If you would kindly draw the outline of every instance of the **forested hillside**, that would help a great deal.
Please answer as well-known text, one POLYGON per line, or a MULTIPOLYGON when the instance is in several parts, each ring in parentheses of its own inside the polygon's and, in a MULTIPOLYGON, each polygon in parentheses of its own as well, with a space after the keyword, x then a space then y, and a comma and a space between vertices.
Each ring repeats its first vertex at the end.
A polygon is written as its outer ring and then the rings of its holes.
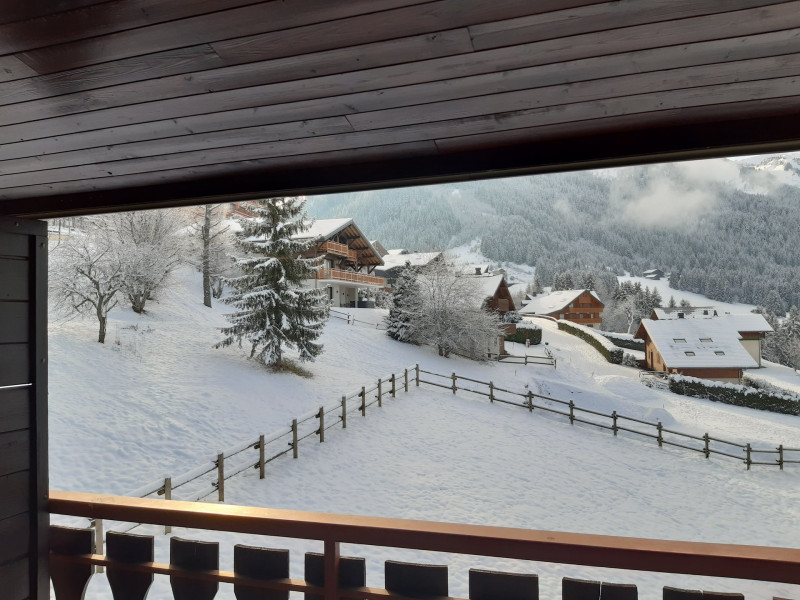
POLYGON ((773 289, 786 308, 800 303, 800 189, 791 184, 792 161, 773 158, 757 166, 721 160, 636 167, 615 170, 572 173, 325 196, 309 199, 309 214, 321 218, 352 216, 368 236, 379 240, 387 247, 404 247, 420 251, 448 248, 480 238, 482 252, 491 259, 535 265, 542 284, 549 285, 555 273, 578 268, 605 268, 637 274, 646 269, 657 268, 673 273, 673 287, 703 294, 722 301, 766 304, 773 289))

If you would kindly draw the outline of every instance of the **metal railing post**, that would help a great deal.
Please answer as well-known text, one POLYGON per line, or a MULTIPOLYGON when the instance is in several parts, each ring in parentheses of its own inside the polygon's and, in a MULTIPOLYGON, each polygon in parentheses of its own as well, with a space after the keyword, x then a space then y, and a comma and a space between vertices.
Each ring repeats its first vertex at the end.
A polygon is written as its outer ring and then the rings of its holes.
POLYGON ((361 398, 361 405, 360 409, 362 414, 362 418, 366 416, 366 395, 365 386, 362 386, 361 393, 360 392, 361 398))
POLYGON ((259 473, 260 479, 265 479, 265 437, 263 433, 259 437, 259 473))
POLYGON ((224 455, 222 452, 218 452, 217 459, 216 464, 217 462, 218 480, 217 484, 218 490, 218 496, 219 502, 224 502, 224 455))
MULTIPOLYGON (((164 482, 164 500, 172 500, 172 488, 171 477, 165 477, 164 482)), ((165 535, 172 533, 172 528, 170 525, 166 525, 164 529, 165 535)))
POLYGON ((345 395, 342 396, 341 404, 342 416, 341 415, 342 424, 342 428, 346 428, 347 424, 347 399, 345 395))
POLYGON ((494 403, 494 386, 492 381, 490 381, 488 385, 489 387, 489 395, 490 403, 494 403))
POLYGON ((377 397, 378 407, 382 407, 382 380, 379 378, 377 382, 377 397))
POLYGON ((320 444, 324 442, 325 429, 324 418, 324 408, 322 405, 319 410, 318 419, 319 417, 319 438, 320 444))
POLYGON ((292 432, 293 439, 291 444, 293 448, 293 458, 296 459, 298 458, 298 428, 297 419, 293 419, 291 428, 292 432))
POLYGON ((704 454, 707 459, 710 458, 710 437, 708 433, 706 432, 703 437, 704 443, 704 454))

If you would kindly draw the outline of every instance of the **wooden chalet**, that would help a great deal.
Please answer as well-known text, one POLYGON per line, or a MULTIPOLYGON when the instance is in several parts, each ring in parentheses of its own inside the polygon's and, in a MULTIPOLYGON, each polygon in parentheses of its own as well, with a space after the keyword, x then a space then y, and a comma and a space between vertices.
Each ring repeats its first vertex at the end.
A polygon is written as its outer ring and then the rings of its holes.
POLYGON ((385 286, 385 279, 373 274, 376 267, 383 265, 383 260, 378 252, 364 235, 352 219, 317 219, 306 232, 294 236, 298 239, 312 240, 313 244, 303 256, 307 258, 320 258, 322 262, 315 280, 305 283, 311 287, 324 287, 332 305, 343 307, 359 307, 358 290, 368 288, 379 289, 385 286))
MULTIPOLYGON (((48 481, 47 230, 40 218, 171 206, 244 201, 271 195, 319 194, 485 178, 800 149, 800 0, 496 0, 491 2, 456 0, 59 0, 55 2, 0 0, 0 513, 0 594, 4 600, 48 599, 50 572, 78 599, 95 563, 120 567, 116 557, 94 555, 91 536, 75 548, 50 531, 50 514, 317 539, 324 550, 319 587, 284 579, 262 585, 310 592, 331 600, 340 598, 341 542, 605 567, 800 584, 800 550, 613 537, 334 515, 49 491, 48 481)), ((134 567, 145 576, 186 576, 186 571, 144 558, 134 567)), ((255 585, 236 573, 205 569, 199 578, 255 585)), ((372 589, 374 597, 394 597, 372 589)))
POLYGON ((656 307, 651 315, 652 320, 706 320, 711 319, 724 324, 732 331, 737 332, 741 344, 761 368, 762 364, 762 351, 763 341, 767 333, 775 331, 761 314, 739 314, 721 313, 711 305, 707 307, 656 307))
POLYGON ((643 319, 635 337, 645 341, 645 366, 651 370, 732 383, 740 383, 744 369, 758 367, 758 363, 741 344, 741 336, 722 320, 655 320, 643 319))
POLYGON ((556 319, 562 319, 592 327, 602 323, 602 313, 604 305, 592 290, 564 290, 536 296, 530 299, 527 303, 519 312, 521 317, 534 315, 547 316, 556 319))
POLYGON ((387 287, 390 288, 401 272, 407 266, 418 268, 422 268, 434 262, 442 259, 443 252, 409 252, 405 250, 390 250, 382 257, 384 265, 376 269, 376 274, 386 279, 387 287))

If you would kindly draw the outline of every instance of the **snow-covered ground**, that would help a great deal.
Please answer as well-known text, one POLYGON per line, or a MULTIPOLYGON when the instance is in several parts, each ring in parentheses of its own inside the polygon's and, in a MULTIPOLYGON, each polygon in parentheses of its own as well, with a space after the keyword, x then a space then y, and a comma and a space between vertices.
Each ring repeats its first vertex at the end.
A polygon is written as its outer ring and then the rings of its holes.
POLYGON ((620 283, 627 281, 634 283, 640 283, 643 287, 656 288, 661 296, 665 306, 668 302, 670 297, 673 296, 678 304, 685 299, 693 306, 712 306, 716 307, 720 313, 728 312, 732 314, 745 314, 750 313, 754 305, 735 303, 728 303, 712 300, 703 295, 681 290, 677 290, 670 287, 668 279, 652 280, 643 277, 625 276, 617 276, 620 283))
MULTIPOLYGON (((606 363, 595 349, 543 321, 544 339, 558 360, 558 367, 480 364, 458 358, 443 359, 430 350, 397 343, 376 328, 331 319, 324 334, 325 354, 306 368, 313 377, 271 373, 252 364, 238 348, 213 349, 226 307, 203 308, 198 274, 186 270, 174 292, 151 306, 143 317, 124 310, 113 311, 107 345, 95 343, 96 323, 79 321, 51 324, 50 429, 51 487, 121 494, 167 474, 176 476, 215 456, 216 451, 286 426, 290 420, 416 362, 431 371, 460 374, 575 402, 579 406, 663 423, 665 427, 765 446, 800 446, 799 418, 717 404, 642 386, 636 369, 606 363)), ((657 538, 800 547, 800 465, 789 465, 784 472, 762 467, 748 471, 734 461, 659 447, 652 441, 569 424, 562 419, 486 402, 473 395, 445 393, 423 386, 349 419, 347 430, 331 428, 324 444, 304 441, 297 461, 288 456, 270 463, 263 481, 251 470, 226 482, 226 500, 232 504, 657 538)), ((662 584, 743 592, 749 597, 800 597, 800 587, 583 568, 346 546, 343 553, 367 557, 368 586, 382 586, 382 561, 389 558, 450 564, 450 595, 465 597, 467 568, 482 567, 539 573, 542 597, 557 597, 561 575, 637 583, 643 598, 659 598, 662 584)), ((175 529, 175 535, 221 541, 222 569, 230 569, 233 543, 291 548, 292 577, 302 578, 302 552, 319 544, 175 529)), ((157 534, 157 562, 168 562, 168 539, 155 528, 141 527, 135 532, 157 534)), ((87 600, 110 597, 103 576, 94 577, 87 600)), ((157 577, 150 599, 171 598, 168 581, 157 577)), ((351 309, 362 322, 379 323, 382 311, 351 309)), ((222 586, 219 598, 233 598, 232 589, 222 586)), ((508 344, 514 354, 526 352, 522 345, 508 344)), ((759 372, 771 378, 772 367, 759 372)))

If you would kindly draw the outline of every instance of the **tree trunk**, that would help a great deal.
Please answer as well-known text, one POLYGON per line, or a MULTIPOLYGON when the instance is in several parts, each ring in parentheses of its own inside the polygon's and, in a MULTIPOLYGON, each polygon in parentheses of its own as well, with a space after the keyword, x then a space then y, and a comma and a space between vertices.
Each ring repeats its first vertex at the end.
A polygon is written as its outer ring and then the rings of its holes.
POLYGON ((107 316, 102 316, 98 312, 99 327, 98 342, 103 344, 105 341, 106 334, 107 316))
POLYGON ((211 206, 207 204, 204 208, 204 221, 202 229, 202 239, 203 243, 202 260, 203 286, 204 305, 208 307, 212 307, 212 301, 210 267, 210 250, 211 206))

